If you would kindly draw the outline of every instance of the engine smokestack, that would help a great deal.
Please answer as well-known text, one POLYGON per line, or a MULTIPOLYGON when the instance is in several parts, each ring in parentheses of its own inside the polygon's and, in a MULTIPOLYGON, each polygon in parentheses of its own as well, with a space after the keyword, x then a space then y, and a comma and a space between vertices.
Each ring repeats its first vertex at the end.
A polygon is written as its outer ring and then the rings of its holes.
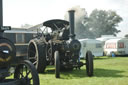
POLYGON ((70 29, 70 35, 69 35, 71 39, 75 39, 75 35, 74 30, 75 30, 74 27, 75 29, 74 22, 75 22, 74 19, 75 10, 70 10, 68 11, 69 15, 69 19, 70 29))
MULTIPOLYGON (((0 0, 0 27, 3 26, 3 7, 2 7, 2 0, 0 0)), ((1 28, 0 29, 1 29, 1 28)))
POLYGON ((1 28, 3 25, 3 11, 2 0, 0 0, 0 36, 4 35, 3 34, 3 30, 2 32, 1 28))

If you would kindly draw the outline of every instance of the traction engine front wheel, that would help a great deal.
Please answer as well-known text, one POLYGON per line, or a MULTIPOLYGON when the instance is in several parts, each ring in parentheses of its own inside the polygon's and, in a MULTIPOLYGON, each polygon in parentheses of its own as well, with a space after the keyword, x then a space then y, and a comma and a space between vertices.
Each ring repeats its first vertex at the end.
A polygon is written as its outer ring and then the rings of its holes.
POLYGON ((86 68, 87 74, 89 77, 93 76, 93 56, 91 51, 87 51, 86 56, 86 68))
POLYGON ((55 51, 54 55, 55 61, 55 76, 56 78, 60 78, 60 62, 59 55, 59 51, 55 51))
POLYGON ((34 66, 30 61, 26 60, 25 60, 19 64, 16 68, 15 70, 14 77, 16 79, 20 79, 20 80, 22 84, 20 85, 40 85, 39 82, 39 77, 37 72, 34 66))

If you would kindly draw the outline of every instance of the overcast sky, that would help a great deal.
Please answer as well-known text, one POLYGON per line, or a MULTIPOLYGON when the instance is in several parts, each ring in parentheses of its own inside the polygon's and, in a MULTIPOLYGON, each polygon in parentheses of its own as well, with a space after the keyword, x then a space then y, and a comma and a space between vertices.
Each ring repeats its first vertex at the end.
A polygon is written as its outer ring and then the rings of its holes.
POLYGON ((14 27, 19 27, 24 24, 28 24, 35 25, 41 23, 46 20, 53 19, 57 18, 62 19, 64 18, 64 15, 68 9, 74 6, 76 6, 80 5, 81 8, 85 8, 85 9, 89 15, 90 14, 92 10, 97 9, 109 10, 113 10, 117 12, 123 19, 123 21, 119 24, 119 28, 122 32, 117 35, 119 36, 123 36, 127 33, 128 33, 128 0, 3 0, 3 9, 4 23, 5 27, 6 25, 14 27))

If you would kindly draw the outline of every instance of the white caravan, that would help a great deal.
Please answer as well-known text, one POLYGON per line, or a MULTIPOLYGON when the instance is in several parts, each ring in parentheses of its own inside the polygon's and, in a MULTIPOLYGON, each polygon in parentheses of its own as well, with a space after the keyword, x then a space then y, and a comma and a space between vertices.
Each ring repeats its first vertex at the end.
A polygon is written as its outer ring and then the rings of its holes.
POLYGON ((80 57, 80 58, 84 58, 86 54, 87 51, 90 50, 94 56, 103 56, 103 49, 102 42, 98 40, 92 39, 79 39, 79 40, 81 44, 80 57))
POLYGON ((117 39, 110 39, 105 42, 104 51, 106 55, 111 56, 112 56, 112 52, 113 53, 116 55, 128 55, 128 39, 126 38, 119 38, 117 39))
MULTIPOLYGON (((120 37, 116 37, 112 35, 102 35, 101 37, 96 39, 97 40, 98 40, 102 41, 103 49, 104 49, 106 48, 105 47, 105 42, 110 39, 120 39, 120 37)), ((104 57, 106 55, 105 50, 104 51, 104 55, 103 53, 104 57)))

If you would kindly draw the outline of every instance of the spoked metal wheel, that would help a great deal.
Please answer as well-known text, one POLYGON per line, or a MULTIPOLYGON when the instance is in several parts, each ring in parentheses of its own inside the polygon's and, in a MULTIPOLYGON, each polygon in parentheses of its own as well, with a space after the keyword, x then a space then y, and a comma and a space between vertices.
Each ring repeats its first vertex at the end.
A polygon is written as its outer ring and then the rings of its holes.
POLYGON ((56 78, 60 78, 60 62, 59 55, 59 51, 55 51, 54 55, 55 61, 55 76, 56 78))
POLYGON ((30 61, 26 60, 25 60, 19 64, 16 68, 14 75, 15 80, 16 79, 20 79, 22 84, 20 85, 39 85, 39 77, 37 72, 34 66, 30 61))
POLYGON ((89 77, 93 76, 93 56, 91 52, 92 51, 87 51, 86 56, 86 68, 87 74, 89 77))
POLYGON ((46 67, 46 53, 45 50, 46 52, 45 47, 46 45, 42 43, 37 43, 37 41, 31 40, 28 47, 28 59, 32 62, 39 73, 42 72, 44 72, 46 67))

